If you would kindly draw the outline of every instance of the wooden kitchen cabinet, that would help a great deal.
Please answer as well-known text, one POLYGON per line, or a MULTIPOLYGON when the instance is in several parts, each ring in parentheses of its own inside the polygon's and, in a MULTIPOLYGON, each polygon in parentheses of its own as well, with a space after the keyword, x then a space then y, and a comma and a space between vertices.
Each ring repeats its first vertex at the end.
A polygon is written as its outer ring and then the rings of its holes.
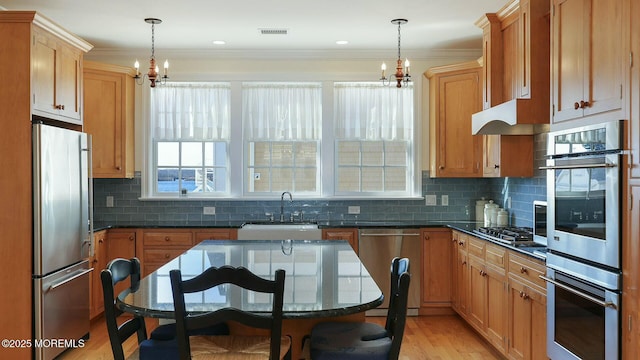
POLYGON ((100 273, 106 266, 107 262, 107 230, 102 230, 94 233, 94 244, 93 255, 90 259, 90 266, 94 269, 90 274, 90 318, 92 319, 104 312, 104 301, 100 273))
MULTIPOLYGON (((518 123, 537 124, 548 124, 549 90, 549 1, 512 0, 496 13, 485 14, 475 24, 483 30, 483 111, 507 102, 513 102, 517 114, 508 114, 517 118, 518 123)), ((532 177, 534 172, 533 155, 533 135, 499 135, 483 135, 482 170, 482 177, 532 177)), ((492 116, 500 117, 494 112, 492 116)))
POLYGON ((107 251, 108 257, 107 262, 117 258, 131 259, 131 258, 136 256, 136 231, 131 229, 109 229, 108 234, 107 251))
POLYGON ((508 314, 509 321, 508 330, 508 343, 507 354, 510 359, 547 359, 546 350, 546 290, 544 281, 538 277, 545 274, 545 264, 541 261, 528 258, 511 252, 509 259, 509 291, 508 314))
POLYGON ((134 101, 135 85, 133 77, 136 72, 130 68, 93 62, 85 62, 83 74, 84 78, 84 131, 92 135, 93 173, 94 178, 134 178, 134 127, 135 105, 134 101))
POLYGON ((452 278, 453 274, 449 271, 443 271, 443 269, 451 269, 453 266, 453 253, 451 244, 452 236, 451 230, 447 228, 421 228, 422 248, 422 282, 421 286, 422 292, 422 303, 420 311, 420 315, 450 314, 452 302, 452 287, 453 283, 452 278))
MULTIPOLYGON (((560 124, 572 120, 584 120, 591 123, 627 118, 628 76, 630 61, 629 44, 628 46, 630 13, 628 0, 553 0, 552 17, 552 43, 551 50, 552 67, 552 124, 560 124)), ((578 125, 584 125, 585 121, 580 121, 578 125)))
POLYGON ((143 271, 143 276, 146 276, 168 262, 177 257, 184 252, 194 246, 194 238, 192 229, 145 229, 141 231, 142 233, 142 246, 141 250, 142 256, 141 260, 143 271))
POLYGON ((482 177, 481 165, 482 143, 482 136, 471 134, 471 115, 482 110, 481 66, 476 60, 465 63, 430 68, 425 74, 429 81, 429 148, 430 158, 429 165, 431 177, 482 177))
POLYGON ((507 314, 505 311, 508 297, 506 269, 507 249, 470 236, 468 248, 469 256, 470 287, 469 298, 469 322, 492 343, 497 350, 504 354, 506 349, 507 314))
MULTIPOLYGON (((0 125, 0 162, 8 174, 3 176, 0 197, 5 205, 0 212, 0 225, 2 229, 4 241, 0 241, 0 261, 4 270, 0 276, 0 288, 11 289, 10 296, 3 296, 0 303, 0 338, 13 339, 31 339, 34 332, 33 325, 33 287, 25 282, 32 278, 33 266, 33 219, 33 165, 32 120, 34 115, 43 115, 33 106, 36 72, 41 70, 33 68, 38 65, 34 52, 34 31, 46 31, 85 51, 91 48, 89 44, 34 11, 0 11, 0 103, 2 110, 0 125), (16 286, 18 280, 22 286, 16 286)), ((3 359, 27 359, 32 357, 32 349, 27 347, 2 348, 3 359)), ((60 120, 55 114, 50 117, 60 120)), ((78 128, 77 124, 69 127, 78 128)))
POLYGON ((237 229, 233 228, 211 228, 209 229, 197 229, 194 234, 195 240, 195 245, 196 245, 205 240, 237 240, 237 229))
POLYGON ((82 126, 82 66, 83 54, 92 47, 82 41, 82 47, 77 46, 78 42, 71 44, 47 30, 38 26, 33 27, 32 64, 32 98, 33 114, 44 117, 76 124, 82 126))
POLYGON ((358 253, 358 228, 323 228, 322 231, 322 239, 331 240, 344 240, 348 241, 351 246, 356 254, 358 253))
POLYGON ((468 296, 470 283, 468 257, 467 244, 469 236, 461 232, 453 231, 452 234, 452 251, 455 256, 455 260, 453 264, 452 274, 454 281, 452 292, 452 301, 453 309, 462 317, 466 319, 468 318, 468 296))
POLYGON ((534 173, 534 146, 533 135, 483 135, 483 157, 482 161, 483 173, 483 177, 532 177, 534 173))
POLYGON ((638 359, 640 355, 640 279, 638 275, 640 272, 640 263, 638 260, 640 257, 640 182, 633 180, 623 191, 623 199, 630 199, 628 204, 623 204, 624 211, 623 224, 622 251, 622 292, 621 337, 622 349, 621 351, 622 359, 638 359))

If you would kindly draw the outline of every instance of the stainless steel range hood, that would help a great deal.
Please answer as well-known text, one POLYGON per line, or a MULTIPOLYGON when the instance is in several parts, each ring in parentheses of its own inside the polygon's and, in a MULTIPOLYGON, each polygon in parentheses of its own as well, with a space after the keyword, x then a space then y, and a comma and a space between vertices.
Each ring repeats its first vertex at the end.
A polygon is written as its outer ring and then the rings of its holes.
POLYGON ((549 128, 548 120, 550 115, 548 109, 534 102, 529 99, 517 98, 492 107, 472 115, 472 134, 501 135, 529 135, 548 132, 549 128))

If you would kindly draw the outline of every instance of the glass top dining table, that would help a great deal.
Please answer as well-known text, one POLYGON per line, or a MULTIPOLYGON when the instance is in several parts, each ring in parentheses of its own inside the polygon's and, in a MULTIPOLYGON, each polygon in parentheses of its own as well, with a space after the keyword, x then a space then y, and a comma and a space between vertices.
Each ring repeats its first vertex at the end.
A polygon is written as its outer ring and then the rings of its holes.
MULTIPOLYGON (((199 274, 209 267, 228 265, 245 267, 260 276, 272 279, 276 269, 286 270, 283 312, 284 319, 335 317, 360 313, 383 304, 383 294, 347 241, 338 240, 205 240, 142 279, 139 283, 119 294, 116 300, 116 306, 126 312, 154 318, 175 318, 169 272, 173 269, 180 269, 184 280, 199 274)), ((188 312, 204 312, 230 306, 253 312, 271 312, 269 295, 248 292, 233 285, 225 284, 201 293, 187 294, 185 298, 188 312)))

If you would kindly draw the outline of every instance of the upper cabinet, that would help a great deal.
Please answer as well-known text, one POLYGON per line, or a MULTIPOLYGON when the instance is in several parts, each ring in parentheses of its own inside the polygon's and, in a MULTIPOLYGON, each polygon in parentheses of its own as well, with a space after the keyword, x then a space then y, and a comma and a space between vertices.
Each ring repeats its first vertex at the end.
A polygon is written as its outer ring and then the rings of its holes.
POLYGON ((552 15, 552 102, 552 125, 562 124, 571 120, 581 120, 580 125, 591 123, 627 118, 626 106, 630 61, 628 41, 629 37, 628 7, 630 2, 624 0, 553 0, 552 15))
POLYGON ((134 178, 134 99, 135 85, 133 77, 136 72, 130 68, 92 62, 84 62, 84 131, 92 135, 93 167, 93 178, 134 178))
POLYGON ((475 24, 483 30, 483 110, 471 116, 473 131, 483 134, 482 169, 482 177, 533 177, 533 133, 545 130, 544 125, 548 124, 549 92, 549 0, 534 1, 524 0, 508 2, 499 12, 485 14, 475 24))
POLYGON ((82 67, 83 53, 92 48, 88 43, 65 32, 47 20, 32 12, 22 12, 22 14, 32 14, 34 25, 32 29, 32 55, 31 59, 32 81, 32 110, 34 115, 80 125, 82 124, 82 67))
MULTIPOLYGON (((550 35, 549 0, 512 0, 496 13, 485 14, 475 24, 483 30, 483 110, 473 114, 472 121, 472 130, 474 134, 494 135, 530 135, 547 131, 549 125, 550 84, 549 71, 550 35)), ((521 141, 533 141, 522 138, 521 141)))
POLYGON ((482 172, 480 166, 482 147, 482 138, 471 134, 471 115, 482 108, 481 72, 482 68, 476 60, 467 63, 444 66, 429 69, 425 74, 429 81, 429 119, 430 177, 482 177, 482 172))

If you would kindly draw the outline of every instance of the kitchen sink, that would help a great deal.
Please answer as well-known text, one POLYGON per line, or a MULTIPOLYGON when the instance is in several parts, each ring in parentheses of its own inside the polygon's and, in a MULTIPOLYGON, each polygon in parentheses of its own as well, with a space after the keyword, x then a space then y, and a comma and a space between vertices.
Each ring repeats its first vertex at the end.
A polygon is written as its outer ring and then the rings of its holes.
POLYGON ((317 240, 322 239, 322 231, 317 224, 308 222, 294 223, 287 223, 269 222, 267 223, 251 223, 243 225, 238 231, 238 240, 280 240, 284 239, 301 240, 317 240))

